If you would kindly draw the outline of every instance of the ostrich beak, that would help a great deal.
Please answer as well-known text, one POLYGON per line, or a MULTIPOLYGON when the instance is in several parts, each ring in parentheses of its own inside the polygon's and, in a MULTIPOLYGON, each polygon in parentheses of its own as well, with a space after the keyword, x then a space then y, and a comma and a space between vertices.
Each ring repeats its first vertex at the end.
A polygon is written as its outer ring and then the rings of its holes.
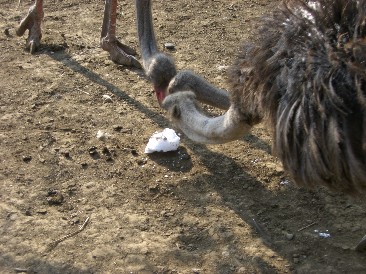
POLYGON ((166 95, 166 89, 157 87, 154 87, 154 89, 159 105, 161 106, 164 99, 165 99, 166 95))

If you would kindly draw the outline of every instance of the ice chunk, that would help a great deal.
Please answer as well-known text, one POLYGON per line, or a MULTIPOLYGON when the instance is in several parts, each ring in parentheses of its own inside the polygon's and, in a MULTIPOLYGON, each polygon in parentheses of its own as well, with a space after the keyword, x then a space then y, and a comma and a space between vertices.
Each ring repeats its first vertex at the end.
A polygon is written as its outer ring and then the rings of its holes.
POLYGON ((178 147, 180 142, 180 138, 175 132, 173 129, 166 128, 161 132, 156 132, 151 136, 147 145, 145 149, 145 153, 162 152, 173 151, 177 150, 178 147))

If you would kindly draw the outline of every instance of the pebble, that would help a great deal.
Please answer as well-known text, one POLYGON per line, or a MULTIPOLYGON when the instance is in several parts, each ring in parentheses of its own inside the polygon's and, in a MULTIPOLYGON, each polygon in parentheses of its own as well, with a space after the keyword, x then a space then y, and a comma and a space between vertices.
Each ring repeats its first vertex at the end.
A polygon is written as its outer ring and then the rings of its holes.
POLYGON ((225 257, 230 257, 230 252, 226 250, 222 252, 222 256, 225 257))
POLYGON ((147 162, 147 160, 145 159, 138 159, 137 162, 138 165, 141 166, 145 165, 147 162))
POLYGON ((248 269, 244 267, 240 267, 237 272, 238 273, 244 273, 242 274, 247 273, 248 273, 248 269))
POLYGON ((32 160, 32 156, 23 156, 23 162, 28 163, 32 160))
POLYGON ((115 125, 112 127, 114 131, 120 132, 123 128, 123 126, 119 125, 115 125))
POLYGON ((175 49, 175 45, 172 43, 165 43, 164 46, 166 49, 173 50, 175 49))
POLYGON ((98 130, 97 135, 96 133, 96 137, 98 140, 105 141, 106 139, 109 135, 105 132, 101 130, 98 130))
POLYGON ((43 208, 41 208, 37 210, 36 213, 44 215, 47 214, 47 210, 43 208))
POLYGON ((294 238, 294 234, 290 233, 285 233, 286 239, 288 240, 292 240, 294 238))
POLYGON ((102 97, 104 101, 104 102, 108 102, 109 103, 113 101, 111 96, 107 95, 103 95, 102 97))
POLYGON ((63 203, 64 199, 64 197, 59 191, 55 190, 50 190, 48 193, 47 201, 49 205, 59 205, 63 203))
POLYGON ((10 30, 10 28, 5 28, 4 33, 6 36, 11 37, 10 30))

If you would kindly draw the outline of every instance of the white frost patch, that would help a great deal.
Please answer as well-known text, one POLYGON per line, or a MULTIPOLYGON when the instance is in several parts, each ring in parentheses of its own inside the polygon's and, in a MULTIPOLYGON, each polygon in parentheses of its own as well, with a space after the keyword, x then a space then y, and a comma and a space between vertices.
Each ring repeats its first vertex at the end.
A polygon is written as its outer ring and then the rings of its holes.
POLYGON ((162 152, 173 151, 177 150, 178 147, 180 142, 180 138, 175 132, 173 129, 166 128, 161 132, 156 132, 151 136, 147 145, 145 149, 145 153, 162 152))

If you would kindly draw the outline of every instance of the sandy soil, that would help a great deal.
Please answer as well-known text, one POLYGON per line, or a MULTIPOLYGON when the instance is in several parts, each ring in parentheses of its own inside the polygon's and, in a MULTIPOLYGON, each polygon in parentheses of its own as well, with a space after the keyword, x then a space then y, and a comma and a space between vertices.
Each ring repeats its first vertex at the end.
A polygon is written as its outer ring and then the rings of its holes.
MULTIPOLYGON (((253 134, 230 144, 210 146, 196 144, 183 137, 178 152, 145 155, 143 150, 153 132, 172 126, 158 106, 151 88, 142 71, 119 66, 110 61, 107 54, 98 47, 103 10, 103 1, 46 0, 42 47, 34 56, 24 50, 24 38, 16 37, 14 30, 32 2, 24 0, 17 9, 17 1, 0 0, 2 8, 0 12, 0 92, 0 273, 13 273, 23 270, 29 273, 341 273, 366 273, 366 254, 354 252, 354 246, 366 232, 366 203, 320 189, 312 191, 297 188, 284 172, 278 160, 271 155, 271 137, 262 126, 255 128, 253 134), (88 217, 88 222, 82 231, 52 246, 55 241, 79 229, 88 217), (103 141, 96 138, 99 129, 110 135, 103 141), (329 238, 319 237, 319 231, 330 234, 329 238), (112 97, 111 101, 102 99, 104 94, 112 97)), ((164 1, 154 1, 154 21, 160 46, 168 42, 175 43, 176 51, 168 51, 176 60, 179 69, 191 69, 222 88, 226 87, 225 67, 230 65, 241 42, 246 40, 262 15, 272 9, 277 2, 244 0, 164 1)), ((118 32, 121 40, 138 49, 133 1, 119 1, 118 32)))

